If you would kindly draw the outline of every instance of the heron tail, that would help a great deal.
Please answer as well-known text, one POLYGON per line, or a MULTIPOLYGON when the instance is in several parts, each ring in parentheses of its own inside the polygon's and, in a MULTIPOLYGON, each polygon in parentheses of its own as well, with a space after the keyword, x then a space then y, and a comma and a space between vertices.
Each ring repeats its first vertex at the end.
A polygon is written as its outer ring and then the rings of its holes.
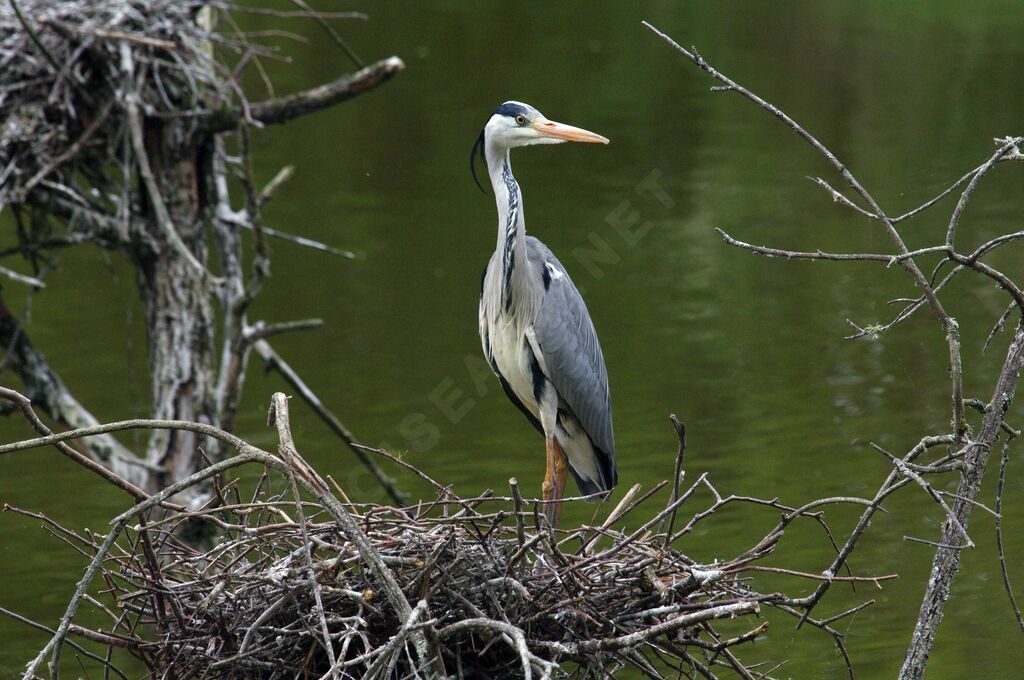
POLYGON ((592 503, 601 500, 602 496, 594 495, 603 492, 608 495, 617 483, 617 472, 615 464, 607 454, 594 447, 594 451, 597 459, 601 479, 596 481, 580 475, 573 467, 569 460, 569 470, 576 483, 581 495, 592 496, 586 500, 592 503))

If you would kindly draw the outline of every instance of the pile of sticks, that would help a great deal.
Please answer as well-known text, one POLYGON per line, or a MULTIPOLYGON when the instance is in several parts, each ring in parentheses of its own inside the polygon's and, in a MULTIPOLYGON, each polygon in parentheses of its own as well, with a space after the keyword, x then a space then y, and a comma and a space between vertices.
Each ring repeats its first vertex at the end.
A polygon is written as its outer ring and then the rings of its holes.
MULTIPOLYGON (((110 652, 124 649, 161 677, 443 678, 596 677, 630 666, 650 677, 713 677, 717 666, 730 668, 741 677, 767 677, 768 669, 747 668, 732 650, 763 635, 769 624, 757 617, 766 606, 799 618, 801 601, 780 592, 761 593, 752 587, 749 574, 766 570, 799 578, 882 581, 890 577, 817 576, 758 564, 776 548, 788 525, 801 517, 825 525, 819 508, 856 499, 823 499, 795 509, 776 500, 721 495, 705 474, 684 485, 685 434, 675 419, 680 444, 674 479, 642 492, 637 484, 613 504, 599 504, 593 519, 578 528, 556 530, 547 524, 541 501, 523 498, 514 479, 508 497, 489 493, 464 499, 402 460, 377 452, 434 485, 436 497, 407 507, 352 503, 330 477, 326 481, 300 457, 291 435, 285 395, 273 396, 271 416, 281 442, 275 455, 210 426, 177 421, 126 421, 4 445, 0 454, 138 426, 187 430, 220 439, 238 453, 143 501, 113 520, 106 536, 78 532, 31 513, 92 560, 60 626, 25 674, 32 678, 44 662, 58 668, 61 648, 73 644, 123 677, 110 652), (755 504, 781 514, 778 524, 740 555, 699 565, 674 546, 705 520, 730 503, 755 504), (174 506, 173 497, 187 487, 213 481, 215 501, 197 511, 174 506), (214 524, 222 538, 205 550, 181 539, 192 522, 214 524), (89 629, 73 622, 80 604, 109 616, 109 627, 89 629), (257 481, 246 484, 226 474, 240 465, 263 466, 257 481), (108 654, 89 652, 89 644, 107 647, 108 654)), ((842 634, 828 622, 808 621, 831 634, 845 656, 842 634)), ((4 395, 29 414, 32 408, 8 390, 4 395)))
MULTIPOLYGON (((405 67, 396 56, 365 66, 352 54, 360 70, 308 91, 277 98, 262 62, 288 60, 279 47, 260 42, 269 36, 303 40, 288 31, 245 32, 233 16, 239 13, 308 18, 319 23, 345 51, 351 53, 327 20, 365 18, 362 13, 347 11, 314 12, 303 0, 294 0, 294 11, 274 10, 218 0, 6 0, 0 4, 0 209, 10 205, 18 222, 18 248, 0 253, 0 258, 15 253, 28 257, 37 272, 61 249, 87 242, 114 249, 138 237, 138 218, 144 207, 134 192, 141 181, 153 192, 170 190, 152 185, 159 176, 159 164, 146 153, 168 129, 182 148, 189 142, 211 146, 215 134, 279 123, 345 101, 388 80, 405 67), (242 86, 242 76, 254 71, 272 98, 251 102, 242 86)), ((351 255, 316 242, 267 229, 267 233, 335 254, 351 255)), ((3 267, 0 274, 37 288, 45 287, 41 277, 24 275, 3 267)), ((253 216, 236 214, 218 205, 219 216, 252 227, 253 216)), ((264 202, 290 173, 283 170, 258 198, 264 202)), ((247 143, 236 152, 232 166, 249 162, 247 143)), ((188 234, 166 234, 179 252, 188 234)), ((202 190, 213 195, 213 186, 202 190)))
MULTIPOLYGON (((357 440, 272 344, 273 335, 321 327, 321 319, 256 319, 248 315, 270 274, 269 237, 348 259, 351 252, 264 225, 261 210, 294 171, 283 166, 264 187, 256 187, 249 131, 286 121, 368 93, 403 70, 402 60, 391 56, 365 66, 337 34, 330 20, 366 18, 357 12, 315 11, 303 0, 292 0, 293 9, 264 8, 218 0, 1 0, 0 5, 0 208, 10 233, 0 252, 0 276, 28 286, 21 312, 0 293, 0 373, 9 369, 21 382, 23 393, 52 421, 70 429, 100 423, 30 339, 29 314, 34 294, 46 288, 46 276, 58 267, 64 249, 89 244, 124 259, 135 270, 146 330, 150 383, 149 412, 155 418, 185 418, 232 430, 252 356, 280 375, 352 451, 396 504, 404 499, 372 457, 356 447, 357 440), (280 40, 304 41, 302 35, 282 30, 243 30, 242 13, 316 21, 351 58, 357 69, 314 87, 278 97, 263 65, 266 60, 289 60, 280 40), (266 98, 249 98, 244 83, 262 83, 266 98), (4 265, 19 261, 19 271, 4 265)), ((131 486, 151 492, 198 469, 203 461, 189 433, 176 440, 156 429, 143 449, 130 449, 110 435, 85 439, 85 454, 131 486)), ((221 443, 213 438, 202 451, 212 461, 221 458, 221 443)), ((196 497, 177 500, 194 508, 208 501, 204 489, 195 489, 196 497)))
MULTIPOLYGON (((158 116, 184 110, 216 109, 235 105, 239 98, 230 73, 212 59, 213 45, 233 49, 241 44, 227 34, 207 30, 196 18, 204 2, 118 2, 18 0, 0 5, 0 120, 4 121, 0 142, 0 204, 21 205, 27 198, 45 195, 68 210, 78 206, 89 211, 91 201, 100 201, 95 212, 109 212, 103 191, 115 186, 121 177, 104 176, 104 171, 119 160, 112 154, 130 139, 131 127, 123 110, 132 109, 135 116, 158 116), (137 73, 150 86, 141 88, 131 86, 137 73)), ((34 242, 45 242, 42 234, 34 242)))

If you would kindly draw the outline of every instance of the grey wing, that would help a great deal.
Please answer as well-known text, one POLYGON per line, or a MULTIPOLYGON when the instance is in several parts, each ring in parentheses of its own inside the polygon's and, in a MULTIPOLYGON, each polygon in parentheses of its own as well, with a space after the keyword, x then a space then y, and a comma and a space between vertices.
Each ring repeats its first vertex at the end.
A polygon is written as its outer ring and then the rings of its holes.
POLYGON ((607 458, 599 462, 608 483, 615 484, 615 460, 611 405, 606 368, 598 338, 585 303, 563 266, 546 246, 532 237, 528 237, 527 243, 531 264, 541 268, 540 274, 547 288, 533 329, 544 358, 547 376, 586 431, 599 455, 607 458))

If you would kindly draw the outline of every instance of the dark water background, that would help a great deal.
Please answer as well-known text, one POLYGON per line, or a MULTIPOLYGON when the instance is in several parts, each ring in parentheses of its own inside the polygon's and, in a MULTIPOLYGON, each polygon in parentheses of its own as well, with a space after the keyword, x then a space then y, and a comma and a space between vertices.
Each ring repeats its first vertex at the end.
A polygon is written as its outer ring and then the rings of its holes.
MULTIPOLYGON (((479 276, 495 241, 494 203, 477 192, 468 174, 467 152, 492 107, 508 98, 530 102, 550 117, 603 133, 612 145, 545 147, 515 152, 513 165, 524 190, 528 229, 558 253, 588 300, 609 367, 621 481, 649 486, 670 474, 676 443, 665 416, 676 412, 690 429, 689 480, 706 470, 721 490, 800 503, 825 495, 871 495, 888 469, 868 440, 899 452, 947 426, 947 356, 940 328, 925 313, 877 341, 844 341, 848 318, 863 324, 887 321, 890 298, 915 294, 905 273, 873 264, 787 262, 757 258, 723 245, 713 226, 752 242, 804 249, 887 251, 882 230, 837 206, 804 176, 834 177, 821 159, 776 121, 735 95, 707 93, 708 80, 639 25, 645 17, 793 115, 836 152, 891 213, 915 206, 988 156, 992 137, 1022 133, 1024 4, 1017 2, 367 3, 371 20, 338 26, 366 61, 398 53, 409 68, 379 92, 256 136, 260 176, 265 182, 284 163, 298 171, 265 211, 267 224, 353 250, 353 262, 274 242, 273 277, 252 313, 269 321, 323 316, 325 330, 277 339, 276 347, 363 440, 389 446, 464 494, 503 486, 513 474, 530 490, 540 485, 543 445, 488 377, 480 383, 476 312, 479 276), (628 243, 611 223, 636 213, 638 237, 628 243), (598 238, 614 256, 594 266, 578 249, 593 249, 598 238), (664 202, 636 188, 653 176, 671 199, 664 202)), ((129 416, 133 394, 146 394, 141 316, 130 272, 120 260, 86 248, 67 254, 32 307, 30 334, 78 396, 103 420, 129 416)), ((893 677, 903 657, 930 563, 931 549, 901 540, 905 534, 935 539, 942 514, 917 488, 909 487, 890 501, 856 551, 852 566, 862 573, 900 573, 884 590, 835 588, 818 613, 831 614, 871 597, 878 602, 848 623, 850 652, 862 677, 893 677)), ((929 669, 929 678, 1011 677, 1024 661, 1020 638, 1001 587, 991 517, 976 511, 971 529, 978 548, 967 553, 929 669)), ((22 516, 0 515, 0 605, 55 624, 85 566, 82 559, 22 516)), ((107 519, 124 508, 124 498, 48 449, 0 457, 0 500, 46 513, 74 527, 103 530, 107 519)), ((967 394, 987 398, 1007 339, 982 356, 980 344, 1005 301, 994 287, 965 277, 945 294, 963 329, 967 394)), ((844 668, 828 637, 772 616, 769 634, 743 658, 789 661, 777 676, 832 678, 844 668)), ((306 37, 307 44, 282 43, 295 62, 269 66, 280 93, 315 85, 352 68, 314 24, 250 16, 247 28, 288 28, 306 37)), ((1021 169, 1001 166, 977 193, 960 232, 965 244, 1020 227, 1021 169)), ((380 498, 352 458, 304 406, 294 403, 292 419, 303 455, 363 498, 380 498)), ((679 546, 701 561, 735 555, 775 523, 774 512, 727 511, 679 546)), ((270 394, 284 385, 254 363, 237 429, 255 443, 272 443, 264 418, 270 394)), ((1024 592, 1024 476, 1016 459, 1010 466, 1005 513, 1007 555, 1024 592)), ((831 558, 821 533, 808 526, 787 534, 771 564, 818 572, 831 558)), ((44 636, 0 618, 0 676, 16 673, 44 642, 44 636)), ((903 228, 911 248, 937 243, 952 205, 947 202, 903 228)), ((19 419, 0 420, 0 438, 6 441, 28 434, 19 419)), ((763 580, 758 585, 808 593, 813 583, 763 580)), ((847 532, 853 511, 828 511, 836 531, 847 532)), ((1010 253, 996 262, 1019 276, 1019 257, 1010 253)), ((983 499, 991 503, 995 476, 989 473, 983 499)), ((588 517, 582 507, 567 512, 568 523, 588 517)), ((403 487, 422 495, 426 489, 402 476, 403 487)), ((4 283, 14 307, 21 291, 4 283)))

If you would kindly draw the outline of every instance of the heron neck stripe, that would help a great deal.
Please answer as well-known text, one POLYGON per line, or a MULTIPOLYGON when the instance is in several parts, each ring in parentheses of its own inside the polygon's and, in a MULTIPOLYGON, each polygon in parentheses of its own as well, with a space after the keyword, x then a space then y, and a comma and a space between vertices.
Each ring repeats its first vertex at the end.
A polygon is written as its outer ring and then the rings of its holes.
POLYGON ((515 248, 517 240, 518 229, 519 187, 512 173, 506 156, 502 171, 502 176, 508 196, 508 204, 505 228, 505 237, 503 251, 503 289, 504 307, 506 312, 510 311, 512 300, 512 274, 515 267, 515 248))

